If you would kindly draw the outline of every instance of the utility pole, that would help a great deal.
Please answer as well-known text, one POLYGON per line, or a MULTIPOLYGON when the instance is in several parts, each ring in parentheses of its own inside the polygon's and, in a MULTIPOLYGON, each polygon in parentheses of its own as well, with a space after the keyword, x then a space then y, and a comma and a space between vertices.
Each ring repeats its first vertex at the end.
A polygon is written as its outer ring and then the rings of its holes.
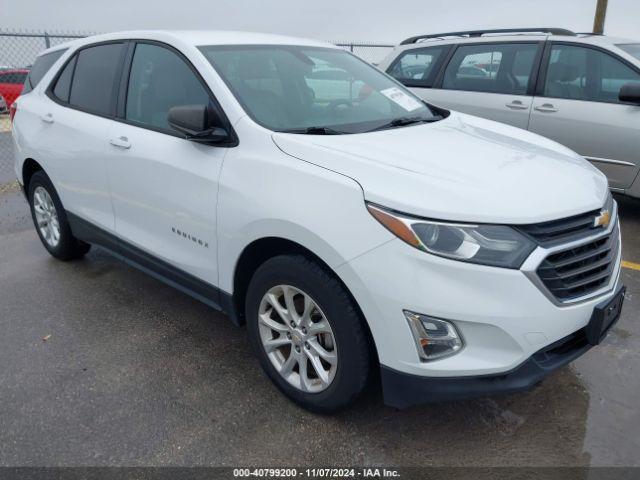
POLYGON ((595 15, 593 29, 593 33, 598 34, 604 34, 604 29, 606 14, 608 4, 608 0, 597 0, 597 3, 595 15))

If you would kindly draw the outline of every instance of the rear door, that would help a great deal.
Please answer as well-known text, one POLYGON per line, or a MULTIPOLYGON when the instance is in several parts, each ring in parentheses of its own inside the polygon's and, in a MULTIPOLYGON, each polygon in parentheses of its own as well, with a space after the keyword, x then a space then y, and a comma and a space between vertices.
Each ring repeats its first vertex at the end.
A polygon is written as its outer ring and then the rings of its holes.
POLYGON ((625 104, 618 100, 619 89, 627 82, 640 82, 640 73, 632 65, 608 52, 588 45, 565 42, 553 42, 547 47, 537 95, 534 99, 530 123, 530 130, 557 141, 583 155, 607 175, 611 188, 628 189, 637 175, 640 163, 640 106, 625 104))
POLYGON ((106 138, 115 113, 116 93, 125 51, 123 42, 110 42, 83 47, 66 62, 46 92, 50 99, 38 103, 38 128, 35 141, 40 155, 66 209, 82 219, 110 232, 114 231, 114 218, 107 181, 105 159, 107 148, 106 138))
POLYGON ((424 99, 436 105, 527 129, 532 101, 533 86, 543 46, 542 42, 523 42, 521 43, 485 43, 458 45, 443 71, 437 77, 432 88, 414 90, 424 99))

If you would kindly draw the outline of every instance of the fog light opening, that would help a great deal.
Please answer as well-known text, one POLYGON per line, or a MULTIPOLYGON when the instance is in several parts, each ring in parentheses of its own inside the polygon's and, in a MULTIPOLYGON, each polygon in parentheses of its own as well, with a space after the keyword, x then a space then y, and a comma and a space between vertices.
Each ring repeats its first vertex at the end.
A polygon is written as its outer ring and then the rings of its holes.
POLYGON ((461 336, 453 323, 448 321, 405 310, 403 313, 409 323, 416 345, 421 360, 430 361, 443 358, 454 354, 460 351, 464 344, 461 336))

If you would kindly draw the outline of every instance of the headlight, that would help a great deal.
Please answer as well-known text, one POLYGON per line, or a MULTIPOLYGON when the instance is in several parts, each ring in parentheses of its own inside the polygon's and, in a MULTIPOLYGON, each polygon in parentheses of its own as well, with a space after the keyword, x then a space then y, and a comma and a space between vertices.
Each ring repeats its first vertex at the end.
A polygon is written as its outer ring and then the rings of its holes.
POLYGON ((414 247, 433 254, 452 259, 474 263, 509 268, 519 268, 536 246, 534 242, 512 228, 499 225, 481 225, 448 223, 416 218, 394 212, 372 204, 367 204, 367 209, 379 222, 399 238, 414 247))

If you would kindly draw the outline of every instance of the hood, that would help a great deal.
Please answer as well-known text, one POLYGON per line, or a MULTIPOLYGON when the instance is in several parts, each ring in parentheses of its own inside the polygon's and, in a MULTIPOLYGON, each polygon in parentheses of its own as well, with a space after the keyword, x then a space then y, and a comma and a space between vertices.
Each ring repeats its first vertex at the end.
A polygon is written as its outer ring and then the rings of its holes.
POLYGON ((485 223, 524 224, 557 219, 601 208, 609 191, 606 177, 578 154, 550 140, 520 129, 470 116, 452 112, 449 117, 439 122, 354 135, 302 135, 274 133, 273 140, 282 151, 289 155, 350 177, 361 185, 366 200, 409 214, 435 219, 485 223))

